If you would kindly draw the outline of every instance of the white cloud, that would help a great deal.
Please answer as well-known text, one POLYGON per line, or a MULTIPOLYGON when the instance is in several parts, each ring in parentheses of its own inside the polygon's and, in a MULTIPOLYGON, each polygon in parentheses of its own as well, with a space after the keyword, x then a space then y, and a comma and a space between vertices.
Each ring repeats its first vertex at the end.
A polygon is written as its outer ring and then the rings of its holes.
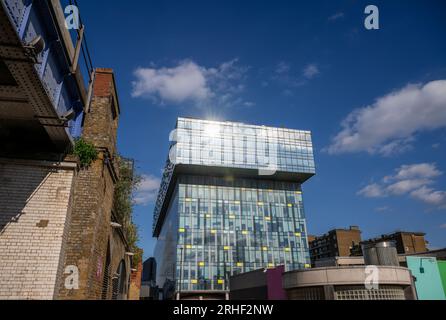
POLYGON ((446 80, 431 81, 424 85, 409 85, 400 90, 392 92, 385 96, 378 98, 374 104, 352 111, 341 124, 342 129, 333 139, 331 144, 326 150, 331 154, 366 151, 372 154, 388 155, 407 150, 413 140, 416 133, 446 127, 446 80))
POLYGON ((395 176, 388 176, 384 179, 388 181, 395 180, 409 179, 418 178, 434 178, 442 175, 442 172, 436 168, 436 165, 431 163, 420 163, 422 164, 408 165, 404 165, 397 169, 395 176))
POLYGON ((446 223, 439 226, 441 227, 439 228, 446 229, 446 223))
POLYGON ((313 78, 320 73, 318 66, 314 64, 310 64, 306 66, 303 72, 304 77, 308 79, 312 79, 313 78))
POLYGON ((394 175, 386 176, 382 179, 382 183, 374 183, 365 187, 358 192, 358 195, 370 198, 375 198, 379 197, 408 195, 412 198, 423 202, 429 205, 439 208, 446 208, 446 191, 437 191, 429 186, 435 183, 434 177, 435 179, 444 173, 437 169, 435 164, 427 163, 420 163, 422 164, 404 165, 396 169, 394 175))
POLYGON ((338 12, 332 15, 327 19, 330 21, 335 21, 340 19, 344 17, 346 15, 342 12, 338 12))
POLYGON ((238 96, 244 89, 243 81, 246 77, 247 67, 242 67, 238 65, 238 60, 236 59, 224 63, 214 68, 208 68, 201 66, 190 60, 183 61, 176 66, 171 68, 163 67, 158 69, 154 67, 144 68, 138 68, 134 73, 136 80, 132 82, 133 88, 132 93, 132 97, 137 98, 149 98, 162 104, 167 103, 179 104, 183 103, 190 102, 197 106, 228 106, 235 102, 239 103, 244 101, 238 96))
POLYGON ((417 190, 414 190, 410 195, 414 198, 422 201, 433 206, 441 207, 442 208, 446 208, 446 191, 437 191, 431 188, 429 188, 425 186, 417 190))
POLYGON ((140 205, 147 205, 150 203, 154 202, 157 196, 158 189, 160 185, 161 180, 153 175, 142 175, 142 178, 135 193, 134 200, 135 204, 140 205))
POLYGON ((389 193, 396 195, 402 195, 421 187, 432 183, 433 182, 427 179, 407 179, 409 180, 404 180, 396 182, 388 186, 386 189, 389 193))
POLYGON ((162 68, 158 69, 148 68, 138 68, 134 73, 137 79, 133 84, 133 89, 132 96, 137 97, 152 96, 157 95, 163 100, 179 103, 188 100, 202 100, 208 98, 211 93, 206 81, 205 72, 201 67, 190 61, 186 61, 174 68, 162 68))
POLYGON ((373 198, 382 197, 384 196, 384 194, 380 185, 376 184, 370 184, 359 191, 358 194, 359 195, 369 198, 373 198))

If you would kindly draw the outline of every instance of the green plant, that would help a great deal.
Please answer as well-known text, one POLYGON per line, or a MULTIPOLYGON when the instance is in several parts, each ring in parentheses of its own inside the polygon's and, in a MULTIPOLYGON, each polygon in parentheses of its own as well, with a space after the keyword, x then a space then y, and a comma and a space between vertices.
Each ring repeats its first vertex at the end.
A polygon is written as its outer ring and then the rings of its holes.
POLYGON ((137 243, 139 240, 138 227, 133 220, 133 207, 134 203, 133 198, 134 193, 141 180, 141 177, 135 173, 132 166, 128 166, 128 161, 119 156, 116 158, 119 169, 119 180, 115 186, 114 205, 115 213, 119 223, 123 225, 123 230, 130 249, 134 254, 133 261, 134 265, 136 265, 142 257, 141 250, 137 247, 137 243))
POLYGON ((92 162, 96 160, 98 156, 98 153, 94 145, 90 143, 85 141, 84 139, 80 138, 75 141, 74 149, 73 150, 73 154, 77 156, 79 159, 81 167, 84 168, 90 166, 92 162))

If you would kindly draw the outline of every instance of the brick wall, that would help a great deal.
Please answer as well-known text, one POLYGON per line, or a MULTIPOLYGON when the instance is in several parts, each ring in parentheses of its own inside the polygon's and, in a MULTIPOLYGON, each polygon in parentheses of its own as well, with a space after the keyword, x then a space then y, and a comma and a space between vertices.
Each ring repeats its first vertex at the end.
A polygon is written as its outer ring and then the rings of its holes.
POLYGON ((398 235, 397 241, 398 253, 415 253, 426 252, 427 250, 426 241, 424 236, 423 235, 419 235, 407 233, 407 234, 403 233, 403 234, 398 235))
POLYGON ((359 245, 361 241, 361 232, 358 230, 337 230, 336 234, 337 236, 337 255, 340 256, 350 256, 351 251, 353 243, 357 245, 359 245))
POLYGON ((56 163, 49 162, 0 159, 0 299, 53 299, 57 280, 63 271, 60 261, 60 255, 67 237, 67 226, 70 216, 70 194, 77 166, 76 162, 56 163))
MULTIPOLYGON (((99 152, 98 159, 87 168, 80 170, 73 193, 73 210, 66 251, 63 262, 65 266, 72 265, 77 266, 79 270, 79 290, 68 290, 60 284, 58 299, 101 299, 107 260, 107 251, 110 246, 111 259, 110 271, 115 271, 115 261, 125 259, 125 246, 121 238, 121 247, 110 244, 113 232, 111 226, 112 209, 116 179, 118 173, 113 161, 116 151, 116 138, 119 114, 113 74, 110 69, 98 69, 96 71, 92 101, 88 112, 85 116, 83 133, 82 137, 88 142, 93 143, 99 152)), ((110 287, 105 298, 111 298, 110 287)), ((108 277, 111 285, 112 272, 108 277)))
POLYGON ((140 300, 141 283, 142 277, 142 270, 143 268, 142 261, 140 261, 135 271, 131 273, 130 280, 129 296, 129 300, 140 300))

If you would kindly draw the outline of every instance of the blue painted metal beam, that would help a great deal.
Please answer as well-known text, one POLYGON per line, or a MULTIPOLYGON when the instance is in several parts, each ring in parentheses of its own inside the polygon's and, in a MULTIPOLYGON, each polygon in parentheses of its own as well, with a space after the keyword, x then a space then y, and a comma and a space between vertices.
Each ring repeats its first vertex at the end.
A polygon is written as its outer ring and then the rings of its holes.
POLYGON ((23 18, 22 18, 20 26, 18 31, 20 39, 23 41, 26 29, 29 21, 32 8, 33 4, 33 1, 29 1, 29 3, 26 7, 23 18))

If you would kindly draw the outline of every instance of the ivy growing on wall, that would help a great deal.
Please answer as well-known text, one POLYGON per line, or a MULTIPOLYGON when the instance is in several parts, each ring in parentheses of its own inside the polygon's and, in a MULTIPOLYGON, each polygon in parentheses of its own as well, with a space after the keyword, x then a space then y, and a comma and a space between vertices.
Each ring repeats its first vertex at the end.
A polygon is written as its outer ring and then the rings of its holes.
POLYGON ((142 258, 142 251, 137 247, 137 243, 139 240, 138 227, 133 220, 133 211, 134 203, 133 196, 141 180, 141 176, 134 172, 133 166, 129 166, 127 161, 123 158, 118 156, 116 159, 119 167, 119 179, 115 187, 114 204, 115 213, 119 223, 123 226, 123 230, 131 251, 135 254, 133 260, 134 265, 137 265, 142 258))

